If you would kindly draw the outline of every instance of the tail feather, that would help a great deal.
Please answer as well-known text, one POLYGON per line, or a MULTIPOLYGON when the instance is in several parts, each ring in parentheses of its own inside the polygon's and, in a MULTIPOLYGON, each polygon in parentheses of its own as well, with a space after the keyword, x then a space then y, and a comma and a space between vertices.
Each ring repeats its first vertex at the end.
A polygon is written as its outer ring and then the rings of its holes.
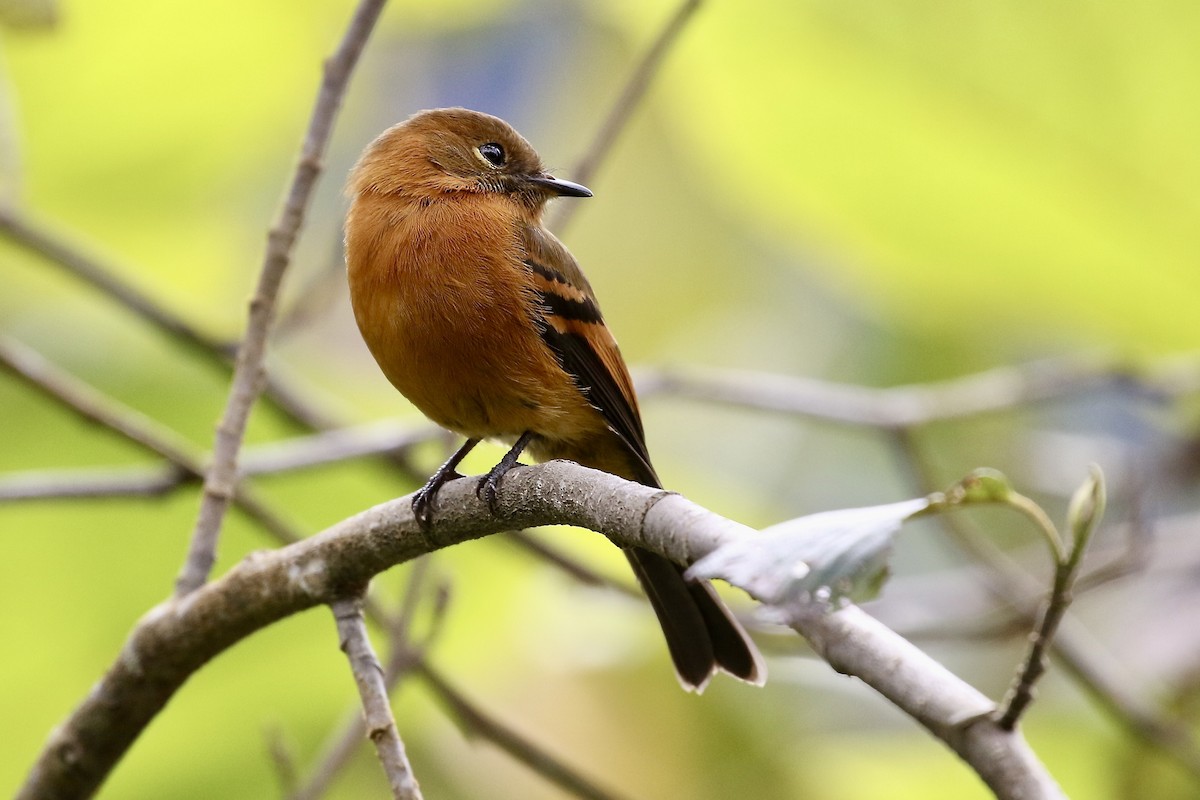
MULTIPOLYGON (((658 618, 678 677, 684 688, 698 692, 703 690, 714 673, 720 670, 749 683, 763 685, 766 677, 765 666, 753 642, 707 581, 686 581, 683 576, 684 569, 662 556, 643 548, 628 548, 625 553, 658 618)), ((662 487, 643 449, 616 434, 590 448, 559 449, 544 441, 535 443, 541 458, 567 457, 580 463, 634 480, 647 486, 662 487)))
POLYGON ((689 582, 683 578, 683 569, 662 556, 640 547, 624 551, 659 620, 678 678, 686 689, 702 692, 714 672, 720 669, 742 680, 758 685, 764 682, 765 672, 758 652, 743 629, 707 582, 689 582))
MULTIPOLYGON (((757 648, 709 583, 684 580, 682 567, 655 553, 641 548, 635 548, 624 551, 658 618, 679 680, 687 689, 701 692, 718 669, 755 685, 765 683, 766 670, 757 648)), ((634 479, 646 485, 662 486, 647 460, 633 460, 632 469, 634 479)))

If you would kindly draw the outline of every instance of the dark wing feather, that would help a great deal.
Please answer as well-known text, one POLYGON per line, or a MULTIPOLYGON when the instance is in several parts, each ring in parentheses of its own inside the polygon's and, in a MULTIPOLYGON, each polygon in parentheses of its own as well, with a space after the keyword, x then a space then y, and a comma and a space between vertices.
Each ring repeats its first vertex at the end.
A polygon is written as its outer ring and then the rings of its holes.
MULTIPOLYGON (((541 228, 527 229, 525 266, 530 270, 540 316, 538 321, 541 337, 590 403, 599 412, 629 458, 631 473, 623 476, 654 487, 662 486, 650 462, 632 381, 612 335, 604 323, 590 286, 565 246, 541 228)), ((756 648, 709 584, 685 582, 681 568, 658 554, 635 547, 625 551, 660 620, 678 676, 685 687, 699 691, 704 688, 717 666, 744 680, 760 684, 765 677, 756 648)))
POLYGON ((538 294, 536 300, 544 315, 539 324, 542 337, 592 406, 597 409, 630 456, 638 474, 628 476, 650 486, 661 485, 651 465, 632 381, 613 337, 605 324, 590 287, 572 256, 559 241, 540 229, 530 229, 526 244, 527 258, 525 263, 535 277, 538 294))

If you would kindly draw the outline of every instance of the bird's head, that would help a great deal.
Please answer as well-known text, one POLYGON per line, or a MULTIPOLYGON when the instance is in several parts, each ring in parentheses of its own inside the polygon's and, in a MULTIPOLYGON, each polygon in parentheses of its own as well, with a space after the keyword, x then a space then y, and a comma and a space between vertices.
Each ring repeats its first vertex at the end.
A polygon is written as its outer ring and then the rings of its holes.
POLYGON ((537 208, 553 196, 590 197, 591 193, 586 187, 553 176, 546 172, 535 150, 515 129, 497 117, 461 108, 422 111, 385 131, 366 150, 352 171, 348 187, 351 194, 395 194, 415 199, 426 198, 433 199, 453 193, 493 193, 507 195, 532 208, 537 208))

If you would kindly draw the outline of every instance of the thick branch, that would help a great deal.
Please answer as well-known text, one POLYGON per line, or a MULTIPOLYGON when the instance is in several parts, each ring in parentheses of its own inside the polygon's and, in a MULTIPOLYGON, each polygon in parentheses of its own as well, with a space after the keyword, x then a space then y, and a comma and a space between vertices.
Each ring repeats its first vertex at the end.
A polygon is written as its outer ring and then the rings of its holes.
MULTIPOLYGON (((460 479, 444 486, 432 529, 422 532, 413 520, 410 497, 394 500, 361 513, 313 537, 275 551, 250 556, 221 578, 187 596, 167 600, 140 621, 114 664, 76 711, 53 733, 18 797, 22 800, 83 798, 94 792, 134 740, 187 678, 206 662, 247 635, 292 613, 354 595, 376 573, 424 553, 499 531, 535 525, 572 524, 605 532, 616 544, 643 546, 688 564, 722 544, 754 533, 675 495, 562 461, 534 467, 520 467, 507 475, 498 493, 498 512, 494 517, 475 495, 476 479, 460 479)), ((985 716, 993 706, 914 647, 853 607, 836 613, 806 616, 793 622, 842 671, 862 678, 962 754, 1002 798, 1059 797, 1057 787, 1030 755, 1018 733, 1001 733, 985 716), (1020 795, 994 783, 1001 774, 1016 787, 1038 790, 1020 795)))

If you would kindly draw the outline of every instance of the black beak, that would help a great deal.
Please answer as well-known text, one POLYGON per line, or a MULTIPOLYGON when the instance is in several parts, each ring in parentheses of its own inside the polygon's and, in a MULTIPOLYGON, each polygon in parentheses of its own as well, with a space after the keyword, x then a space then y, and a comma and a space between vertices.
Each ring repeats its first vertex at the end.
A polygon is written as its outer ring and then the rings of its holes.
POLYGON ((542 174, 529 177, 528 182, 554 195, 576 197, 590 197, 594 194, 583 185, 555 177, 548 174, 542 174))

